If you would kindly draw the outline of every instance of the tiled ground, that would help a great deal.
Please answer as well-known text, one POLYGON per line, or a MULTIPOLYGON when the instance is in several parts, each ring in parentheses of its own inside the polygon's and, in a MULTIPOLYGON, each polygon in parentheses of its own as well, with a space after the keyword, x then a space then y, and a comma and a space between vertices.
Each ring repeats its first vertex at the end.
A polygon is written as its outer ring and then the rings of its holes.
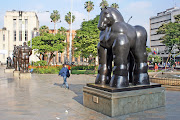
POLYGON ((180 120, 180 91, 166 91, 166 107, 159 108, 131 114, 112 118, 107 116, 85 107, 82 104, 83 95, 82 94, 82 89, 85 84, 94 82, 96 76, 92 75, 71 75, 68 81, 70 88, 69 90, 60 87, 59 85, 63 83, 62 78, 57 75, 44 75, 32 74, 32 79, 28 80, 14 79, 12 73, 4 73, 4 67, 0 67, 0 120, 119 120, 123 119, 128 120, 157 120, 161 119, 172 120, 180 120))

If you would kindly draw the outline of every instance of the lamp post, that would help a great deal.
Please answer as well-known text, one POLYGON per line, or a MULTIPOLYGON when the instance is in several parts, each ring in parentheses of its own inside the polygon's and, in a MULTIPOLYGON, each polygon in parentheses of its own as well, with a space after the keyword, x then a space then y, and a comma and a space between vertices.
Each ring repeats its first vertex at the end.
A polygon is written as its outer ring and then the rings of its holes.
POLYGON ((71 66, 72 60, 72 10, 73 4, 73 0, 71 0, 71 20, 70 33, 70 42, 69 55, 69 60, 71 66))

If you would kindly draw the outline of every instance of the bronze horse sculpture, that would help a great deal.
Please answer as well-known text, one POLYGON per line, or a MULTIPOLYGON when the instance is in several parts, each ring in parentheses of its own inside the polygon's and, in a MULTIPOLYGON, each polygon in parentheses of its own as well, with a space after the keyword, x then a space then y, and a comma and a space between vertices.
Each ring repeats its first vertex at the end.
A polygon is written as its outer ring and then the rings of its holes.
POLYGON ((101 10, 100 17, 98 25, 98 29, 101 30, 100 35, 100 42, 98 45, 98 51, 99 63, 98 74, 95 81, 95 84, 99 84, 103 85, 107 84, 111 86, 112 87, 120 88, 129 86, 129 81, 131 81, 133 85, 146 85, 150 84, 149 79, 149 77, 147 71, 147 56, 146 49, 147 33, 145 29, 141 26, 132 26, 125 22, 120 12, 114 8, 109 7, 105 7, 105 8, 101 10), (112 61, 114 61, 114 66, 112 71, 112 69, 112 61), (113 70, 113 75, 111 78, 111 73, 113 70))

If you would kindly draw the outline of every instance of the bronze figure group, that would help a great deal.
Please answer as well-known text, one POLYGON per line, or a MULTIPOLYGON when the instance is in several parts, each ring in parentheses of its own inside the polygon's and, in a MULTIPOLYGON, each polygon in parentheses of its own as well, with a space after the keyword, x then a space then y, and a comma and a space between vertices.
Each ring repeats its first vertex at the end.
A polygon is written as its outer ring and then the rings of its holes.
POLYGON ((141 26, 132 26, 124 21, 124 20, 121 14, 117 9, 109 7, 104 7, 101 11, 100 17, 98 25, 98 29, 101 30, 100 35, 100 42, 98 45, 98 51, 99 63, 98 74, 95 81, 96 84, 109 85, 112 87, 120 88, 129 86, 129 82, 132 82, 133 85, 146 85, 150 84, 149 79, 149 77, 147 71, 148 66, 147 65, 147 58, 146 47, 147 33, 145 29, 141 26), (112 69, 112 61, 114 61, 114 66, 112 71, 112 69), (111 78, 111 73, 113 70, 113 75, 111 78))
POLYGON ((24 41, 23 46, 22 45, 18 46, 14 46, 13 55, 13 59, 15 71, 28 72, 29 62, 29 57, 32 53, 32 49, 26 45, 26 41, 25 43, 24 41))
POLYGON ((6 69, 12 69, 12 61, 11 57, 7 57, 7 62, 6 60, 7 65, 6 69))

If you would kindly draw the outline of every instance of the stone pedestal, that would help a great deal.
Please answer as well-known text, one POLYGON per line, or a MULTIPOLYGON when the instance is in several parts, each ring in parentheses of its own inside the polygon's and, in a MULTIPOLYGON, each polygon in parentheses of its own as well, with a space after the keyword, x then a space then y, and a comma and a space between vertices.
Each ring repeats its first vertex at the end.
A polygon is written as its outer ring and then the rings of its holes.
POLYGON ((13 71, 13 75, 15 78, 19 78, 20 74, 20 71, 13 71))
POLYGON ((14 69, 4 69, 4 73, 13 73, 14 69))
POLYGON ((19 72, 21 73, 18 75, 20 75, 20 79, 31 79, 31 73, 23 73, 19 72))
POLYGON ((143 111, 149 109, 165 106, 165 89, 158 84, 153 84, 144 86, 140 86, 130 87, 120 89, 112 88, 108 86, 104 86, 92 84, 86 84, 88 85, 83 88, 83 102, 84 106, 85 106, 92 109, 96 111, 112 117, 117 116, 143 111))

